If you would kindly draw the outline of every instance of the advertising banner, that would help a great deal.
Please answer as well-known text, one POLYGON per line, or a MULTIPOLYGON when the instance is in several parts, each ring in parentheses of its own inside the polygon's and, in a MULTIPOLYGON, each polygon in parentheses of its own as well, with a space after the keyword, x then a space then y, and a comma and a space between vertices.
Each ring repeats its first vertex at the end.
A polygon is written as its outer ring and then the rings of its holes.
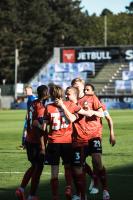
POLYGON ((124 61, 126 62, 133 61, 133 47, 127 46, 124 47, 86 47, 82 47, 68 48, 70 47, 65 48, 65 47, 60 49, 60 62, 69 63, 87 62, 92 62, 99 63, 104 62, 102 63, 113 62, 117 62, 124 61))

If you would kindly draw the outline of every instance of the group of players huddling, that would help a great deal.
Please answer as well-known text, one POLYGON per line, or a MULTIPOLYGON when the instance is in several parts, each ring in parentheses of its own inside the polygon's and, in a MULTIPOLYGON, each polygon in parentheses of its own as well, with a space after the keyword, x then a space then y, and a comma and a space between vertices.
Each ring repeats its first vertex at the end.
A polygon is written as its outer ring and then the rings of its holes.
POLYGON ((42 85, 37 88, 37 92, 38 98, 31 102, 27 109, 26 128, 27 133, 23 144, 26 148, 28 160, 31 162, 31 166, 24 174, 21 184, 16 190, 16 195, 19 200, 38 200, 37 191, 41 174, 42 174, 43 168, 45 164, 51 165, 51 177, 50 181, 51 189, 51 200, 61 200, 59 196, 59 178, 58 180, 60 157, 64 166, 64 173, 66 184, 64 193, 67 200, 87 200, 86 189, 86 173, 88 173, 91 178, 91 184, 89 188, 91 194, 97 194, 99 191, 99 183, 101 183, 103 194, 103 200, 110 200, 109 190, 108 189, 106 171, 101 159, 102 151, 102 119, 104 116, 107 120, 110 131, 110 142, 112 146, 115 144, 115 139, 112 120, 108 112, 105 107, 96 96, 94 93, 94 86, 90 84, 86 84, 81 78, 76 78, 71 81, 71 86, 64 91, 60 86, 53 84, 48 85, 50 86, 42 85), (31 184, 29 194, 27 198, 25 196, 25 188, 31 179, 31 184), (87 156, 91 156, 93 169, 88 165, 86 160, 87 156), (75 188, 76 194, 73 194, 73 184, 75 188))

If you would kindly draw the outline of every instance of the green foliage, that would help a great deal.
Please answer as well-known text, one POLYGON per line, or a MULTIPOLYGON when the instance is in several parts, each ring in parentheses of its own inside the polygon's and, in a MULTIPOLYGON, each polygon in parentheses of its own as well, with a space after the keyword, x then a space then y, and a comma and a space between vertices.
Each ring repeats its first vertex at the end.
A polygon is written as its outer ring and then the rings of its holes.
POLYGON ((104 9, 101 14, 101 16, 110 15, 114 14, 111 12, 113 11, 111 11, 108 9, 104 9))
POLYGON ((101 16, 92 15, 90 17, 87 11, 83 12, 81 6, 81 0, 20 0, 1 0, 0 3, 0 62, 1 69, 0 74, 0 80, 6 79, 6 83, 14 83, 15 48, 19 48, 19 53, 20 65, 18 69, 18 82, 27 82, 40 68, 48 59, 52 55, 53 47, 58 46, 104 46, 104 21, 103 16, 107 14, 108 45, 129 45, 133 44, 133 34, 132 6, 132 2, 127 9, 131 12, 119 13, 118 15, 114 15, 110 10, 106 9, 102 10, 101 16))
POLYGON ((114 44, 115 45, 132 45, 133 43, 133 23, 132 16, 125 13, 120 13, 119 15, 115 16, 109 16, 107 17, 108 31, 108 44, 110 45, 114 44))
POLYGON ((129 14, 133 14, 133 1, 131 2, 130 2, 129 6, 127 6, 125 7, 127 11, 129 14))

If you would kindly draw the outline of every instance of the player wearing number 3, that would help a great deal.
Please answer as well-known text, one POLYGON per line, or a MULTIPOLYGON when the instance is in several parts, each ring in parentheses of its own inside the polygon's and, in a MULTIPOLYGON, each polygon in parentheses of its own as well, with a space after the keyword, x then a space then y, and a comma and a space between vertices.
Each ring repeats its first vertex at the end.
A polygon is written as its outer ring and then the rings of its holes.
POLYGON ((62 98, 64 97, 64 93, 63 89, 59 86, 55 85, 51 85, 49 89, 49 92, 51 99, 54 102, 47 105, 44 116, 45 116, 45 120, 47 120, 48 128, 49 126, 48 140, 48 144, 46 152, 46 157, 45 164, 48 164, 47 163, 51 165, 51 179, 50 181, 52 193, 52 200, 59 200, 58 187, 58 183, 59 183, 58 179, 59 165, 60 158, 62 158, 64 166, 65 174, 66 186, 65 191, 66 199, 71 199, 72 192, 71 191, 72 187, 71 186, 72 181, 71 170, 70 163, 71 165, 72 144, 72 122, 76 120, 78 117, 77 113, 80 113, 88 115, 92 115, 92 111, 83 111, 85 110, 81 109, 81 106, 76 105, 74 102, 70 101, 63 101, 62 98), (63 103, 62 107, 59 105, 63 103))

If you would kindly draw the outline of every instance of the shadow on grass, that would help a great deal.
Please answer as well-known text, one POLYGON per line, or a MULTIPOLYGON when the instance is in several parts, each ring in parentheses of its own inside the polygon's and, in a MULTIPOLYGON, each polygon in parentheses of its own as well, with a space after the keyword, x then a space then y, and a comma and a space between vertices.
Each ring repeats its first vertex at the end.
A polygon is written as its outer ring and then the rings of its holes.
MULTIPOLYGON (((111 200, 133 200, 133 193, 132 189, 133 183, 133 165, 127 165, 129 166, 122 167, 118 167, 108 171, 108 178, 109 188, 111 196, 111 200)), ((42 176, 38 192, 39 194, 40 200, 51 200, 51 193, 49 179, 48 175, 45 175, 45 170, 42 176)), ((0 179, 0 200, 17 200, 15 196, 15 190, 16 188, 19 184, 20 179, 21 179, 22 175, 19 178, 19 180, 17 179, 12 183, 13 187, 11 187, 5 188, 2 184, 0 179)), ((60 192, 60 200, 65 200, 64 193, 65 184, 63 175, 62 177, 61 175, 60 180, 59 188, 60 192)), ((88 200, 102 200, 102 192, 100 188, 100 192, 96 197, 89 195, 88 189, 87 192, 88 196, 88 200)), ((87 189, 89 186, 90 179, 87 175, 87 189)), ((29 188, 28 186, 26 193, 27 191, 28 193, 29 188)), ((8 180, 8 174, 7 176, 7 182, 8 180)))

